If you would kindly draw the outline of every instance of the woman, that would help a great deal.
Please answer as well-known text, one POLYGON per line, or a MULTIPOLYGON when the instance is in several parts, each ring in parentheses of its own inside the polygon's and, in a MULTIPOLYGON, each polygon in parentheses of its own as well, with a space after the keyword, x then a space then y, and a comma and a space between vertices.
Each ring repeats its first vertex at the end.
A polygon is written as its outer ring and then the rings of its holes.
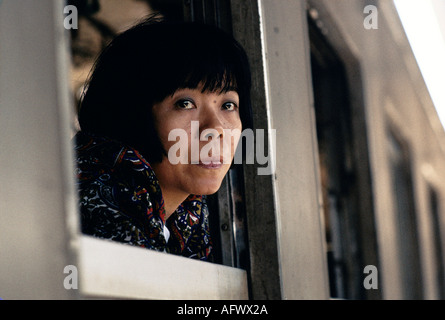
POLYGON ((233 38, 215 27, 192 23, 168 22, 154 16, 114 38, 98 59, 80 105, 79 120, 81 130, 76 137, 76 144, 82 232, 89 235, 203 260, 211 260, 212 248, 209 232, 208 212, 204 196, 216 192, 229 168, 238 139, 226 139, 227 133, 249 127, 250 111, 250 70, 245 52, 233 38), (178 141, 170 133, 179 131, 184 133, 186 140, 178 141), (172 157, 178 157, 184 161, 172 161, 172 157), (183 146, 177 149, 179 142, 183 146))

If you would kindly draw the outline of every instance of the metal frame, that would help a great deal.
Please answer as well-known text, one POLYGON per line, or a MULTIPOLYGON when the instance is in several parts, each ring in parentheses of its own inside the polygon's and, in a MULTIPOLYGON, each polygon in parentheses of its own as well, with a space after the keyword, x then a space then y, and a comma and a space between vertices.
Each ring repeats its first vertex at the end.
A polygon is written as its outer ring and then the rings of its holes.
POLYGON ((252 66, 253 78, 252 105, 254 127, 264 129, 268 137, 271 129, 277 129, 276 145, 271 145, 271 150, 276 156, 276 172, 268 176, 257 175, 257 165, 246 165, 244 171, 246 190, 246 207, 251 267, 249 273, 252 299, 326 299, 328 295, 327 271, 321 217, 320 191, 314 114, 309 63, 309 44, 307 30, 305 1, 281 0, 231 0, 234 35, 247 51, 252 66))

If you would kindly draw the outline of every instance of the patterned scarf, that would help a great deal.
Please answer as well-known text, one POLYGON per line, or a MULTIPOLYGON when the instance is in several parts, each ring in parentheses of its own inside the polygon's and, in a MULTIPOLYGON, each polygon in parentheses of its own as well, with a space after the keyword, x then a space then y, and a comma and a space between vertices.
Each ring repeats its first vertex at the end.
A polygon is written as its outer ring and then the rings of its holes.
POLYGON ((149 163, 135 150, 116 141, 79 132, 75 137, 77 154, 76 158, 82 233, 101 238, 112 240, 133 245, 203 260, 211 260, 212 247, 209 232, 208 210, 204 196, 190 195, 165 222, 165 208, 161 190, 154 172, 149 163), (168 243, 165 238, 164 226, 168 228, 170 235, 168 243))

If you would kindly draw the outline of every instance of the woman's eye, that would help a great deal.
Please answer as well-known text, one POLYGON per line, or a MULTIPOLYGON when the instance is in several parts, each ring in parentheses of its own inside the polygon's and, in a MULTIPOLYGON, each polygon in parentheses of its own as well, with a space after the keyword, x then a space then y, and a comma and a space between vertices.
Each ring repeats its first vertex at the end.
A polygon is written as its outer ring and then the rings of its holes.
POLYGON ((185 99, 181 99, 183 100, 180 100, 175 104, 178 108, 183 109, 190 109, 194 108, 194 104, 193 101, 185 99))
POLYGON ((237 105, 235 103, 231 102, 227 102, 223 104, 223 109, 230 111, 232 111, 236 109, 237 107, 237 105))

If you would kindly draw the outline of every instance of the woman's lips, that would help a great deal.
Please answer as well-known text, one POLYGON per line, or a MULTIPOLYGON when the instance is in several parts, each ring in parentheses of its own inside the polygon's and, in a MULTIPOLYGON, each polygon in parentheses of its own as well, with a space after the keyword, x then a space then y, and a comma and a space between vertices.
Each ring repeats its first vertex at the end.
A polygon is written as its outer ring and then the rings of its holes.
POLYGON ((222 159, 206 159, 208 160, 204 160, 200 161, 198 165, 203 168, 208 169, 218 169, 222 167, 222 163, 223 163, 222 159))

